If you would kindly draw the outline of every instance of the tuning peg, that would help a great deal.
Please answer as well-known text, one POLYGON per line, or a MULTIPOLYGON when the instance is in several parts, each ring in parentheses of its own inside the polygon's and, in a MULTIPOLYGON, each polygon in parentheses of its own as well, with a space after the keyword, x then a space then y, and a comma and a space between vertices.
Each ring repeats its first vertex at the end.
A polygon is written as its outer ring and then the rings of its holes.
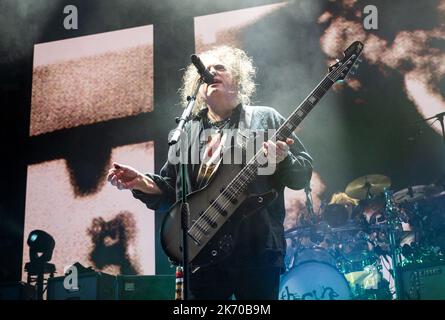
POLYGON ((357 61, 357 62, 361 63, 363 61, 362 58, 358 58, 357 61))

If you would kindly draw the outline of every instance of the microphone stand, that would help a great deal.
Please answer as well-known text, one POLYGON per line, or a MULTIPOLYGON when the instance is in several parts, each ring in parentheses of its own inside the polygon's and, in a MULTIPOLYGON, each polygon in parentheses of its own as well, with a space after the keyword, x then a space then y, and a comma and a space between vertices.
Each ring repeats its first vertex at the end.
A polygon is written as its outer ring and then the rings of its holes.
MULTIPOLYGON (((183 300, 188 300, 189 276, 189 264, 188 262, 189 258, 188 239, 187 235, 190 215, 189 212, 189 206, 187 202, 187 160, 184 155, 187 155, 185 143, 183 143, 184 148, 179 148, 180 156, 180 167, 181 189, 181 219, 182 241, 182 252, 183 278, 183 300)), ((186 123, 190 120, 190 116, 194 107, 197 95, 200 87, 204 82, 202 76, 198 81, 191 96, 187 96, 188 103, 180 118, 176 118, 176 122, 178 123, 177 127, 174 131, 168 142, 170 146, 175 145, 183 137, 184 131, 183 129, 186 123)))

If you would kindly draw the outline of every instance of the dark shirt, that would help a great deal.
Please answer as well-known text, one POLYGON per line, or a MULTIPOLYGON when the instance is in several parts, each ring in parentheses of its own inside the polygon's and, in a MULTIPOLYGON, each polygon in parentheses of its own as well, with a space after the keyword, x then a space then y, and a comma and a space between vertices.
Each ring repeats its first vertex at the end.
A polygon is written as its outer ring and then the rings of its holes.
MULTIPOLYGON (((312 160, 297 136, 291 135, 295 142, 291 147, 287 157, 277 165, 275 172, 271 176, 259 175, 247 188, 248 193, 263 193, 274 189, 278 194, 277 198, 267 206, 244 219, 241 224, 239 231, 239 236, 232 255, 226 262, 233 266, 263 266, 267 265, 283 267, 284 256, 286 247, 283 224, 285 216, 284 187, 296 190, 304 188, 310 179, 312 172, 312 160)), ((247 130, 267 131, 267 129, 278 129, 285 119, 275 110, 269 107, 245 106, 239 105, 233 112, 227 127, 231 129, 237 129, 237 133, 229 143, 242 145, 247 130)), ((167 211, 180 197, 180 190, 179 165, 166 161, 159 174, 148 174, 162 191, 162 195, 149 195, 133 189, 134 197, 144 202, 149 209, 167 211)), ((206 144, 198 140, 204 129, 211 128, 204 108, 186 128, 191 143, 188 147, 190 151, 193 144, 199 142, 199 153, 203 151, 206 144)), ((189 193, 198 189, 197 180, 200 164, 190 164, 187 171, 189 193)), ((190 155, 194 152, 190 152, 189 159, 191 161, 190 155)))

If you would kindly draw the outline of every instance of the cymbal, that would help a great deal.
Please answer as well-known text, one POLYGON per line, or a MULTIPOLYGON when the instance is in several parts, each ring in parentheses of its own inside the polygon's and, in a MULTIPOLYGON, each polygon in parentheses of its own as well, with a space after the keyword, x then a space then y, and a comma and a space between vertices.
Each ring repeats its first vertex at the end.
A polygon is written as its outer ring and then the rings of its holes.
POLYGON ((393 199, 397 204, 408 202, 415 202, 431 198, 439 194, 443 191, 443 187, 434 185, 417 185, 415 186, 411 186, 407 188, 401 190, 393 194, 393 199))
POLYGON ((391 187, 391 183, 390 178, 383 175, 373 174, 371 175, 366 175, 358 178, 349 183, 346 188, 345 193, 351 197, 362 200, 367 198, 369 196, 373 196, 383 192, 385 188, 391 187))

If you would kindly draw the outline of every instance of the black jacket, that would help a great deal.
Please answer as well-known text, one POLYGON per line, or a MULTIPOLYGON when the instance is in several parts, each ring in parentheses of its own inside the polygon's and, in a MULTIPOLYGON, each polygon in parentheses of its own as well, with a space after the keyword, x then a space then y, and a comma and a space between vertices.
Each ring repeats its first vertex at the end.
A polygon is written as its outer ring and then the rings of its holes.
MULTIPOLYGON (((265 208, 244 219, 240 228, 239 240, 229 261, 231 265, 253 266, 258 265, 275 265, 283 267, 283 259, 286 247, 283 224, 285 216, 284 191, 285 187, 296 190, 304 188, 310 179, 312 172, 312 159, 306 152, 304 147, 297 137, 293 135, 295 143, 290 146, 289 154, 283 161, 278 164, 274 174, 267 176, 258 176, 254 182, 250 184, 247 190, 252 193, 260 193, 275 189, 279 196, 265 208)), ((231 117, 230 128, 237 129, 236 139, 232 142, 242 146, 247 140, 249 130, 267 131, 267 129, 278 129, 285 119, 275 110, 269 107, 249 106, 239 105, 234 111, 231 117)), ((150 195, 134 190, 133 193, 134 197, 144 202, 149 209, 165 211, 179 199, 181 182, 178 176, 179 165, 166 161, 159 174, 148 174, 162 191, 162 195, 150 195)), ((191 142, 188 146, 190 152, 193 143, 199 142, 199 135, 207 126, 205 109, 192 121, 188 124, 186 131, 191 142)), ((188 168, 188 183, 189 193, 197 189, 195 178, 200 164, 190 164, 188 168)), ((191 161, 191 151, 188 159, 191 161)))

